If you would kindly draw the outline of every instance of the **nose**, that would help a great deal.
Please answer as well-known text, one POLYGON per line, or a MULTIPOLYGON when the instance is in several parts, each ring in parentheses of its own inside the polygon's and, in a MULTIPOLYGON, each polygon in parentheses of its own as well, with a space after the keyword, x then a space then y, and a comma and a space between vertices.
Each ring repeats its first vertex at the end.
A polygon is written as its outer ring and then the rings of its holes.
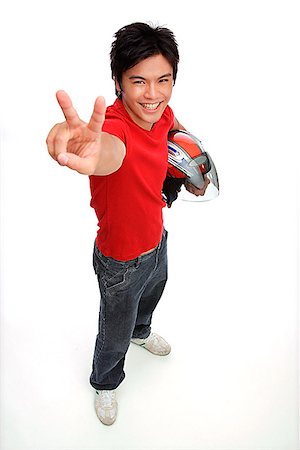
POLYGON ((144 92, 144 96, 149 99, 156 99, 157 97, 158 90, 156 84, 154 83, 147 83, 146 86, 146 88, 144 92))

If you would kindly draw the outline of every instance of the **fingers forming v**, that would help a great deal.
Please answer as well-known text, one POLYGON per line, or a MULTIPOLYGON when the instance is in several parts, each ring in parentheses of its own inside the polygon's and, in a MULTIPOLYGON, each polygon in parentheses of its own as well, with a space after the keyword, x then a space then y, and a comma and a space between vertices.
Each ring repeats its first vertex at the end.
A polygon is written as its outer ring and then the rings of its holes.
POLYGON ((61 108, 67 122, 70 128, 74 128, 81 125, 83 123, 82 122, 77 113, 77 112, 73 106, 70 98, 66 92, 61 90, 56 93, 56 97, 59 104, 61 108))
POLYGON ((94 109, 90 120, 88 126, 89 129, 94 132, 101 132, 103 123, 105 118, 105 113, 106 109, 105 100, 103 97, 97 97, 97 98, 94 105, 94 109))

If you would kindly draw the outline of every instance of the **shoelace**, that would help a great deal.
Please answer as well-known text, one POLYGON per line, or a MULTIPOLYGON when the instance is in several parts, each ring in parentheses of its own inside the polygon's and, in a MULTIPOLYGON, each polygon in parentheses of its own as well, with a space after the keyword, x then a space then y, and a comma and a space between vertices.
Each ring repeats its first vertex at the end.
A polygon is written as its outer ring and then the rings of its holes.
POLYGON ((102 403, 104 407, 111 407, 112 405, 112 401, 115 397, 115 394, 112 392, 108 390, 103 390, 101 391, 97 391, 102 403))
POLYGON ((155 348, 160 351, 161 350, 164 348, 163 342, 160 342, 158 337, 154 334, 152 334, 149 338, 148 343, 149 347, 151 347, 155 348))
POLYGON ((152 343, 157 344, 158 342, 158 340, 155 334, 152 334, 148 337, 147 342, 148 343, 152 343))

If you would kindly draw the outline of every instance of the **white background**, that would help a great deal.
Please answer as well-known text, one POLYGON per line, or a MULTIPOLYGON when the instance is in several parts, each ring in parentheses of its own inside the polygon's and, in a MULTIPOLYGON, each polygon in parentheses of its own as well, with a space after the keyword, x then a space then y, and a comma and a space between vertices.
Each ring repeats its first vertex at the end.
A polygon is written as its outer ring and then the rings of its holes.
POLYGON ((1 348, 1 450, 165 450, 298 450, 298 346, 297 263, 298 243, 297 178, 299 174, 299 18, 297 1, 187 0, 181 4, 159 1, 143 2, 12 1, 1 10, 1 348), (109 52, 114 32, 124 25, 136 21, 152 21, 173 29, 178 41, 181 60, 171 105, 178 119, 201 140, 214 159, 220 179, 221 193, 217 200, 205 204, 177 202, 165 214, 166 227, 169 231, 169 282, 152 326, 172 343, 172 353, 166 358, 155 357, 139 348, 130 348, 126 362, 127 377, 119 389, 119 417, 113 427, 105 427, 99 423, 93 410, 93 392, 88 381, 97 326, 99 294, 91 263, 92 246, 96 231, 96 218, 89 204, 90 196, 87 178, 55 164, 47 154, 45 142, 49 129, 63 118, 55 99, 55 92, 62 88, 69 93, 82 118, 88 120, 96 96, 104 95, 109 105, 114 99, 114 88, 110 77, 109 52))

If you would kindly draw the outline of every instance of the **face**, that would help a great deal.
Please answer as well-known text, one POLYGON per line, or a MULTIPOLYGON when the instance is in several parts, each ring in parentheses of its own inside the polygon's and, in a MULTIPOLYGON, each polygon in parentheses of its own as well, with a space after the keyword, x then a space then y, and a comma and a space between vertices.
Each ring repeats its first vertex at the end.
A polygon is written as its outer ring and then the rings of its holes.
MULTIPOLYGON (((122 101, 125 108, 132 119, 136 123, 141 127, 147 130, 151 130, 153 124, 160 119, 171 97, 173 85, 173 72, 172 67, 165 57, 160 54, 148 58, 142 61, 130 69, 124 72, 122 78, 122 101)), ((116 86, 117 90, 121 90, 119 85, 116 81, 116 86)))

